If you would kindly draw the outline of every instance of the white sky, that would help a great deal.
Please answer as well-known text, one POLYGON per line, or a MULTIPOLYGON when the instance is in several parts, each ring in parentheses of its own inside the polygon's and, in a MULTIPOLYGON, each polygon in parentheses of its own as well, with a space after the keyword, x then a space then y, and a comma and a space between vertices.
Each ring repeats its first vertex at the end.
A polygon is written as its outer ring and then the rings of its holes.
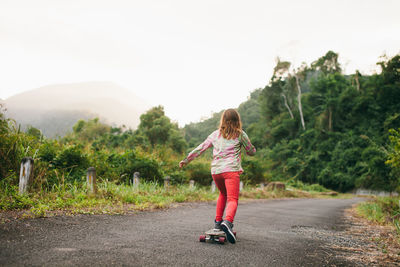
POLYGON ((310 63, 331 50, 339 53, 340 60, 346 73, 352 73, 357 68, 363 73, 372 73, 376 68, 375 64, 383 53, 392 56, 400 52, 400 0, 281 0, 277 1, 257 0, 236 1, 232 0, 144 0, 140 1, 130 0, 34 0, 0 0, 0 98, 7 98, 17 93, 50 84, 89 81, 111 81, 127 88, 153 105, 164 105, 167 115, 181 126, 191 121, 197 121, 225 108, 236 107, 245 100, 251 91, 268 84, 277 55, 298 65, 304 61, 310 63))

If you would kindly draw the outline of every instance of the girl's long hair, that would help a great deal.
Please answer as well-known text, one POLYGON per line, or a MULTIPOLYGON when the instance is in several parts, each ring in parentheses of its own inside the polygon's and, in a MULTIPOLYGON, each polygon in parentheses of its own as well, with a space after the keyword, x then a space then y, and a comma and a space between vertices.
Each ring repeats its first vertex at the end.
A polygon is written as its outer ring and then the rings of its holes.
POLYGON ((223 112, 223 113, 221 117, 220 124, 219 128, 220 132, 225 139, 233 139, 238 138, 242 131, 242 125, 239 113, 234 109, 228 109, 223 112))

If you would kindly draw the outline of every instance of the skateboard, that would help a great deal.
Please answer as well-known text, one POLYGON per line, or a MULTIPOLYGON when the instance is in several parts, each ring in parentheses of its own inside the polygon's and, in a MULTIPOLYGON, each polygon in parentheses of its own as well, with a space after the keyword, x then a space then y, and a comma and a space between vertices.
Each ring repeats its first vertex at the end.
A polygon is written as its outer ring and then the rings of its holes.
MULTIPOLYGON (((205 235, 200 235, 199 240, 201 242, 216 242, 220 244, 224 244, 226 241, 226 234, 221 229, 220 231, 218 230, 211 229, 207 231, 206 230, 205 235)), ((236 232, 233 232, 235 236, 236 236, 236 232)))

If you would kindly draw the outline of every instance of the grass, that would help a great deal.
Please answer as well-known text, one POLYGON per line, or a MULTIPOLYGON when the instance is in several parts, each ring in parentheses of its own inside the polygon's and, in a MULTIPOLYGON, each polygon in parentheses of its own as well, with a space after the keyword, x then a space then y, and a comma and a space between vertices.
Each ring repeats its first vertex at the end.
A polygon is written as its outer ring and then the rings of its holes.
MULTIPOLYGON (((85 184, 76 182, 72 184, 67 184, 53 187, 46 191, 42 190, 22 195, 18 195, 18 187, 4 184, 1 184, 0 191, 0 211, 4 211, 17 213, 17 217, 26 217, 30 218, 41 217, 46 217, 58 214, 124 214, 141 210, 146 210, 167 208, 174 203, 213 201, 217 199, 218 195, 217 191, 212 193, 209 187, 196 186, 191 188, 187 185, 177 185, 166 188, 162 185, 152 182, 143 182, 137 187, 129 185, 117 184, 107 181, 103 181, 97 185, 98 189, 96 194, 89 193, 85 184)), ((240 193, 240 199, 300 198, 323 197, 331 197, 329 196, 322 196, 319 186, 317 192, 303 186, 300 188, 309 190, 309 192, 289 186, 288 190, 280 191, 279 190, 269 191, 259 188, 247 186, 240 193)))
POLYGON ((258 188, 250 187, 252 188, 246 188, 240 192, 240 199, 264 199, 285 198, 309 198, 313 197, 313 194, 304 191, 298 190, 275 190, 271 191, 267 190, 258 188))
POLYGON ((378 237, 373 240, 376 244, 383 254, 391 254, 391 258, 394 255, 400 255, 399 251, 400 245, 400 209, 399 205, 400 197, 373 197, 371 200, 361 203, 356 206, 355 211, 359 216, 368 220, 370 225, 375 228, 378 227, 382 229, 378 237))
POLYGON ((400 217, 400 209, 399 205, 400 197, 375 197, 368 201, 361 203, 357 206, 357 210, 358 214, 364 217, 373 222, 383 225, 388 223, 392 223, 394 221, 398 221, 400 217))
POLYGON ((264 199, 287 198, 351 198, 355 196, 349 194, 340 194, 336 192, 326 190, 322 192, 318 191, 308 190, 309 191, 296 188, 287 185, 286 190, 275 190, 271 191, 264 189, 253 187, 247 187, 243 189, 240 193, 240 199, 264 199), (333 192, 335 194, 329 194, 333 192))
POLYGON ((365 218, 374 223, 381 225, 387 225, 391 226, 396 230, 398 238, 400 239, 400 201, 400 197, 374 197, 373 199, 359 204, 356 208, 357 214, 365 218))
POLYGON ((19 196, 17 187, 10 186, 0 194, 0 210, 7 211, 24 210, 24 217, 41 217, 48 216, 55 211, 66 211, 70 213, 88 213, 92 214, 113 213, 125 213, 129 211, 153 209, 168 207, 173 203, 214 200, 217 196, 204 188, 189 188, 189 186, 172 186, 167 189, 155 183, 141 183, 137 188, 129 185, 119 185, 106 181, 98 184, 98 189, 97 194, 90 194, 84 184, 68 184, 64 187, 53 187, 50 191, 35 192, 19 196))

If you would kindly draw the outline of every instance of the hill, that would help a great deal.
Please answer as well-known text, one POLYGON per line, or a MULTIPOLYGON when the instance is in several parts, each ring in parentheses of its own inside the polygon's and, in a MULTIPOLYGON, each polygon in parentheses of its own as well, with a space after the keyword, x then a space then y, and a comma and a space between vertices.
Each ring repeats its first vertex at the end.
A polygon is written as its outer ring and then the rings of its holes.
POLYGON ((80 83, 49 85, 18 94, 3 100, 6 110, 6 116, 14 119, 24 128, 32 126, 42 130, 43 134, 48 137, 62 136, 71 131, 72 127, 77 120, 99 117, 103 122, 114 125, 125 125, 131 128, 136 128, 139 123, 139 118, 142 113, 151 107, 146 102, 135 95, 129 90, 111 82, 84 82, 80 83))
MULTIPOLYGON (((239 106, 238 110, 242 117, 243 127, 257 149, 257 155, 251 160, 244 158, 243 165, 245 170, 242 176, 251 180, 259 179, 286 181, 293 183, 319 184, 336 191, 347 192, 359 188, 381 191, 393 192, 400 189, 398 154, 400 131, 400 115, 399 111, 400 95, 400 54, 377 63, 381 68, 382 72, 370 75, 363 75, 358 71, 352 74, 344 74, 338 60, 339 54, 329 51, 309 65, 304 64, 296 69, 291 67, 291 62, 277 60, 272 77, 266 86, 253 92, 250 98, 239 106)), ((221 112, 202 122, 186 125, 184 129, 185 137, 190 148, 197 146, 218 124, 221 112)))
MULTIPOLYGON (((224 110, 220 110, 222 111, 214 113, 211 117, 201 121, 192 123, 185 125, 183 129, 184 131, 185 138, 188 143, 190 148, 194 148, 195 147, 206 139, 209 134, 218 128, 221 116, 224 110)), ((258 122, 260 118, 260 109, 258 99, 262 90, 263 89, 255 89, 250 95, 247 100, 241 103, 237 109, 241 117, 243 128, 246 132, 253 124, 258 122)))

